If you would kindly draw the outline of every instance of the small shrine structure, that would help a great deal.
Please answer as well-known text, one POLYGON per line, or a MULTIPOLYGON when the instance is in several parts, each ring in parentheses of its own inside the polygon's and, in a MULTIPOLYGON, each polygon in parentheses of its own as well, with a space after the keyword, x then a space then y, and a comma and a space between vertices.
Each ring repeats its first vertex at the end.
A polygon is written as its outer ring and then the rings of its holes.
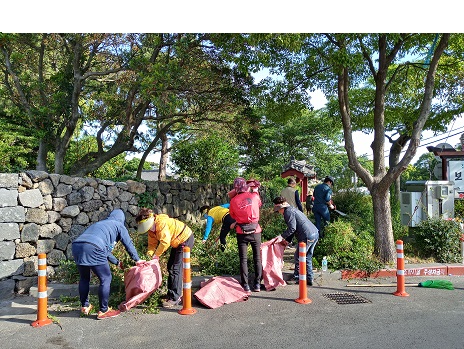
POLYGON ((308 194, 309 186, 309 182, 316 179, 316 173, 313 166, 308 165, 305 160, 296 161, 293 157, 287 164, 283 166, 283 170, 280 177, 284 178, 291 177, 291 176, 296 177, 297 184, 301 182, 302 189, 300 193, 300 199, 303 203, 305 201, 308 194))

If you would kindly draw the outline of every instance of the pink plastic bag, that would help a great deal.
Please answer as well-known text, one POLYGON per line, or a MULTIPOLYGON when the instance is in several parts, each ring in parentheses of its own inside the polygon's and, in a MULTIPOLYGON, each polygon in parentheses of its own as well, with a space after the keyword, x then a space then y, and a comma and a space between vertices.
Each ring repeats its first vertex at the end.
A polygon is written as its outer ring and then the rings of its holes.
POLYGON ((206 282, 202 283, 200 289, 194 295, 198 300, 201 303, 207 307, 212 309, 217 308, 225 304, 229 304, 235 302, 246 301, 250 295, 246 292, 245 292, 239 282, 234 277, 226 277, 218 276, 212 278, 206 282))
POLYGON ((147 261, 139 262, 133 267, 126 271, 124 278, 126 298, 126 301, 121 303, 118 307, 120 311, 126 311, 139 304, 145 301, 155 290, 159 288, 162 282, 162 276, 158 258, 147 261))
POLYGON ((263 278, 264 284, 266 291, 270 291, 274 289, 279 286, 285 286, 286 284, 283 278, 282 270, 284 262, 283 261, 283 257, 285 248, 286 247, 279 243, 284 240, 280 235, 270 240, 261 244, 261 254, 263 270, 263 278))

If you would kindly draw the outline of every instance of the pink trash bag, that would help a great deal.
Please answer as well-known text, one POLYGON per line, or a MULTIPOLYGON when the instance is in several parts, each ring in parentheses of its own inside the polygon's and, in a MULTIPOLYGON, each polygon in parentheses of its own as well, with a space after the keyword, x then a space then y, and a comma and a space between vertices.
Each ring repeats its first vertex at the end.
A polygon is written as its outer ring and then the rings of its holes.
POLYGON ((201 303, 207 307, 212 309, 217 308, 223 305, 248 300, 249 295, 235 278, 231 277, 216 276, 207 281, 202 283, 200 289, 194 295, 198 300, 201 303))
POLYGON ((120 311, 126 311, 145 301, 155 290, 159 288, 162 282, 162 276, 158 258, 147 261, 139 261, 136 265, 125 272, 124 281, 125 285, 126 301, 121 303, 118 307, 120 311))
POLYGON ((287 284, 283 278, 282 270, 284 262, 283 261, 283 257, 285 248, 286 247, 279 243, 284 240, 280 235, 270 240, 261 244, 261 254, 263 270, 263 278, 264 284, 266 291, 270 291, 274 290, 277 286, 284 286, 287 284))

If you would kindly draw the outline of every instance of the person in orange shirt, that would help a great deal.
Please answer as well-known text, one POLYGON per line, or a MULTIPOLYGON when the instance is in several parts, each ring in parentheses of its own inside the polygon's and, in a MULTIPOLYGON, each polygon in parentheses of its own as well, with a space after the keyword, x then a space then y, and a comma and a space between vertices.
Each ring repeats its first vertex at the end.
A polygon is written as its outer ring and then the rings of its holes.
POLYGON ((150 256, 160 256, 171 247, 171 252, 167 263, 168 275, 168 280, 167 289, 168 287, 167 299, 163 303, 163 307, 172 307, 181 304, 183 267, 183 247, 187 246, 191 249, 194 244, 194 235, 191 229, 184 223, 165 214, 154 214, 152 210, 147 208, 142 208, 136 216, 136 221, 138 225, 138 232, 143 233, 148 232, 148 249, 147 254, 150 256))

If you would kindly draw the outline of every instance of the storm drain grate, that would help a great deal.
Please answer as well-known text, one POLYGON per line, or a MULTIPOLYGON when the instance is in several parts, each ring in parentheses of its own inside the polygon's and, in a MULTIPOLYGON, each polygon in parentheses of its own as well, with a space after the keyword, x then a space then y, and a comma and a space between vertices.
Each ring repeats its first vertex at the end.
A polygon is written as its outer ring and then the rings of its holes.
POLYGON ((371 301, 370 301, 365 298, 364 297, 353 294, 347 293, 331 293, 322 295, 330 300, 334 301, 338 304, 354 304, 367 303, 371 303, 371 301))

